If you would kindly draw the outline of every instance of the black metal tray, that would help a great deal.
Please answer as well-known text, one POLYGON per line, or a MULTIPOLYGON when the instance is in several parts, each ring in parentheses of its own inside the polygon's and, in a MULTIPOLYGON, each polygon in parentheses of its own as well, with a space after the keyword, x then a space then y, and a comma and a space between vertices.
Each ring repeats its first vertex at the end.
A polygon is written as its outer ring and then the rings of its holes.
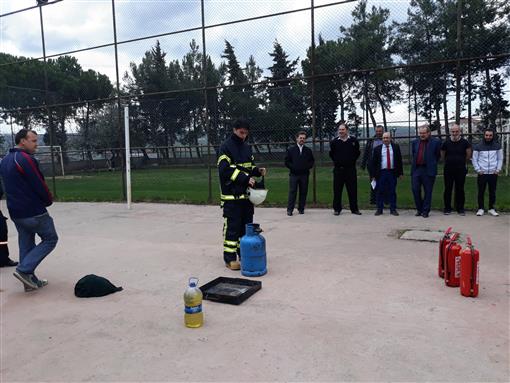
POLYGON ((199 287, 203 294, 203 299, 218 302, 236 305, 239 305, 251 296, 256 292, 262 288, 262 282, 240 278, 219 277, 199 287))

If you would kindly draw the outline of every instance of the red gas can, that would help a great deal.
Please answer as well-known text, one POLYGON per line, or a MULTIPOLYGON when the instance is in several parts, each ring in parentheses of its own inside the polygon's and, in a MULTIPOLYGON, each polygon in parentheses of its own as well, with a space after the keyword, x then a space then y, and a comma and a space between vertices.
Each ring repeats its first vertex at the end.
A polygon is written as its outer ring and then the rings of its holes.
POLYGON ((461 259, 460 291, 463 296, 470 297, 477 297, 479 290, 479 251, 472 246, 471 238, 467 237, 467 247, 460 252, 461 259))

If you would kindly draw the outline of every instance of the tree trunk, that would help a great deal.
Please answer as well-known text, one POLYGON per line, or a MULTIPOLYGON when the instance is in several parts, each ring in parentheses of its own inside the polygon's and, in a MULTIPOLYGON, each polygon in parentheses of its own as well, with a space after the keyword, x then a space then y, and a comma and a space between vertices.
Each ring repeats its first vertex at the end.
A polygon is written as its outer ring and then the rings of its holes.
POLYGON ((171 148, 173 158, 176 158, 175 143, 175 142, 172 136, 169 137, 170 150, 171 148))
POLYGON ((387 132, 387 126, 386 115, 385 104, 380 94, 379 89, 378 82, 376 82, 376 96, 378 100, 381 107, 382 114, 383 118, 383 121, 384 131, 387 132))
POLYGON ((339 94, 340 110, 340 117, 342 121, 345 121, 345 110, 344 99, 342 89, 342 84, 340 83, 338 87, 339 94))
MULTIPOLYGON (((455 77, 456 77, 456 102, 455 117, 455 121, 458 125, 460 123, 461 103, 461 61, 457 61, 455 77)), ((457 32, 457 58, 460 59, 462 55, 462 11, 463 7, 462 0, 457 0, 457 4, 456 15, 457 22, 456 26, 457 32)))
POLYGON ((443 104, 443 109, 445 125, 445 135, 449 135, 449 122, 448 117, 447 98, 448 94, 447 81, 447 73, 445 73, 444 81, 444 85, 443 104))
POLYGON ((437 132, 439 137, 441 136, 441 132, 442 132, 441 128, 440 117, 440 109, 438 106, 436 109, 435 107, 436 115, 436 119, 438 123, 438 132, 437 132))
POLYGON ((472 122, 471 99, 472 95, 471 94, 472 90, 471 75, 471 68, 472 67, 468 66, 468 75, 467 79, 468 83, 468 106, 467 104, 468 110, 468 132, 469 136, 468 138, 471 143, 472 140, 472 135, 471 137, 472 131, 472 122))
POLYGON ((366 138, 370 137, 369 122, 369 110, 370 110, 368 98, 368 87, 366 75, 365 74, 364 83, 364 96, 365 112, 366 138))
POLYGON ((87 160, 89 163, 89 168, 93 168, 93 162, 92 153, 90 149, 89 131, 90 111, 90 105, 87 101, 86 111, 85 126, 84 133, 84 137, 86 152, 86 156, 87 160))
POLYGON ((414 80, 414 75, 413 78, 413 85, 414 99, 414 103, 415 121, 415 131, 416 137, 418 134, 418 108, 417 97, 417 93, 414 80))
MULTIPOLYGON (((486 64, 485 69, 486 82, 487 92, 487 96, 490 101, 490 107, 494 107, 495 104, 492 91, 492 85, 490 75, 490 70, 488 66, 486 64)), ((495 121, 491 121, 492 120, 490 112, 489 114, 488 112, 484 119, 486 126, 487 127, 491 126, 493 122, 495 125, 495 121)), ((486 99, 487 105, 488 103, 486 99)), ((487 107, 488 111, 489 107, 487 107)))
POLYGON ((201 158, 200 148, 199 145, 198 138, 199 132, 196 130, 198 130, 198 126, 196 122, 196 120, 194 117, 194 142, 196 146, 196 148, 197 158, 201 158))
MULTIPOLYGON (((371 121, 372 121, 372 124, 374 128, 374 130, 377 124, 372 110, 369 104, 367 104, 367 106, 371 121)), ((368 135, 367 137, 369 137, 368 135)))

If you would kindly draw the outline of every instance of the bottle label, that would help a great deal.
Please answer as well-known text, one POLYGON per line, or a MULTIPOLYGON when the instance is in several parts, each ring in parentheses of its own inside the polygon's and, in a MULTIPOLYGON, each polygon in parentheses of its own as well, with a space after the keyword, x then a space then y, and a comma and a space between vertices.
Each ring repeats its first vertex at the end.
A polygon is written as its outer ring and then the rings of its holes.
POLYGON ((455 278, 460 278, 461 266, 460 267, 461 258, 462 257, 458 256, 456 257, 455 258, 455 274, 454 272, 455 278))
POLYGON ((202 312, 202 304, 195 306, 185 306, 185 313, 188 314, 194 314, 202 312))

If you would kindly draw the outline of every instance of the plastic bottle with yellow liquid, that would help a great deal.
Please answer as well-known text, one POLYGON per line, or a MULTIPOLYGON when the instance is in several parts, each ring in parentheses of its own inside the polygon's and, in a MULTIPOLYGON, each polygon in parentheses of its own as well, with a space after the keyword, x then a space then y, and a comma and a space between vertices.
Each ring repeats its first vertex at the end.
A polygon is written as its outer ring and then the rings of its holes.
POLYGON ((202 301, 203 295, 201 291, 197 286, 198 278, 191 277, 189 279, 189 283, 184 293, 185 314, 184 316, 185 326, 192 328, 197 328, 202 326, 203 322, 202 301))

